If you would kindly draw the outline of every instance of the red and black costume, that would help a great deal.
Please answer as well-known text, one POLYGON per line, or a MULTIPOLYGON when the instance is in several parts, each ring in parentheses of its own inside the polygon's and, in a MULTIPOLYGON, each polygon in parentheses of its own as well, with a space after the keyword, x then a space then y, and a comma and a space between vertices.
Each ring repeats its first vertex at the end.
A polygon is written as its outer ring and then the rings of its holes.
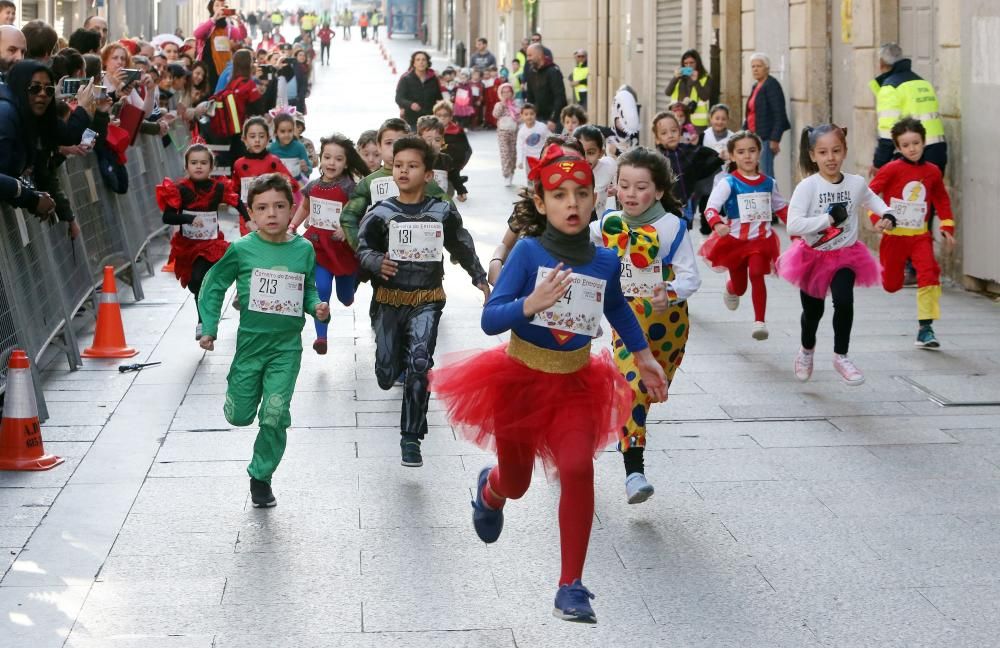
POLYGON ((225 253, 229 245, 221 231, 216 227, 215 237, 195 238, 187 235, 185 226, 191 226, 197 218, 195 212, 217 212, 222 205, 227 204, 235 207, 239 197, 229 191, 225 182, 214 178, 196 181, 186 178, 176 183, 167 177, 156 189, 157 204, 163 212, 162 219, 164 224, 182 226, 171 239, 171 257, 174 262, 174 273, 183 287, 187 287, 198 299, 203 278, 208 271, 225 253))
POLYGON ((248 181, 258 176, 274 173, 279 173, 286 176, 292 184, 293 192, 299 192, 298 182, 289 173, 283 162, 275 155, 265 150, 259 153, 250 153, 236 160, 232 167, 229 190, 238 197, 236 205, 240 215, 240 232, 243 237, 251 231, 249 225, 250 218, 248 206, 244 204, 244 193, 242 189, 244 180, 248 181))

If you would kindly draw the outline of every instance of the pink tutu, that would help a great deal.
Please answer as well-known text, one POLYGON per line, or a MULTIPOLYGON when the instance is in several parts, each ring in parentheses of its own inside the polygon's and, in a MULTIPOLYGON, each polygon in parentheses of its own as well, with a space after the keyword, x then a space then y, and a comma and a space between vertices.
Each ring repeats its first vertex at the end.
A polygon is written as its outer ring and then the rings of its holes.
POLYGON ((508 355, 505 344, 489 350, 467 354, 454 354, 449 364, 430 372, 431 390, 436 398, 445 402, 450 419, 465 438, 487 450, 495 450, 497 440, 528 445, 543 461, 547 470, 556 466, 555 457, 562 447, 585 445, 595 453, 619 439, 632 407, 632 392, 607 351, 591 356, 586 366, 572 373, 550 373, 530 368, 508 355))
POLYGON ((835 273, 841 269, 847 268, 855 272, 855 286, 875 286, 881 284, 882 268, 878 261, 864 244, 859 241, 850 246, 827 251, 817 251, 800 239, 794 242, 778 259, 776 265, 778 274, 810 296, 820 299, 825 298, 835 273))

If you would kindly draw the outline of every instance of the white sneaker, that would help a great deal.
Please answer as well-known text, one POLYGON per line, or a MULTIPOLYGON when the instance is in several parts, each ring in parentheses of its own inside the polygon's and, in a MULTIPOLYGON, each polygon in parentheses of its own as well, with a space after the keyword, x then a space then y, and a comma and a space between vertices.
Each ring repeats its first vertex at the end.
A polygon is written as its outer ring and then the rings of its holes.
POLYGON ((724 288, 722 295, 725 306, 731 311, 734 311, 738 309, 740 302, 740 296, 730 293, 724 288))
POLYGON ((504 178, 505 182, 505 187, 509 187, 513 185, 513 180, 512 176, 508 176, 504 178))
POLYGON ((834 369, 848 386, 858 386, 864 383, 865 379, 863 374, 856 366, 850 358, 846 355, 834 354, 833 363, 834 369))
POLYGON ((636 472, 628 475, 625 482, 628 504, 636 504, 644 502, 650 498, 654 493, 654 488, 647 480, 644 474, 636 472))
POLYGON ((769 332, 767 328, 765 322, 757 321, 753 323, 752 336, 753 338, 760 341, 767 340, 769 336, 769 332))
POLYGON ((799 381, 804 382, 809 380, 813 371, 814 350, 808 350, 800 348, 794 362, 794 372, 795 376, 799 381))

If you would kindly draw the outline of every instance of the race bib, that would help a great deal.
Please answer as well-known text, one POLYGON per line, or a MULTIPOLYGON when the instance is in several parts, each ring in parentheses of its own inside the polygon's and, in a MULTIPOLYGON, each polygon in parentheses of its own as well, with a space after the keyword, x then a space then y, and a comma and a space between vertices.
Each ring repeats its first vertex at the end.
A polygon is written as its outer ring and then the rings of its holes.
POLYGON ((891 210, 896 219, 896 223, 898 227, 913 229, 922 229, 926 224, 927 203, 923 202, 915 202, 905 201, 898 198, 892 198, 890 202, 891 210))
POLYGON ((194 221, 188 225, 181 225, 181 232, 183 237, 194 240, 212 240, 217 238, 218 234, 218 213, 215 211, 204 212, 198 211, 183 211, 184 214, 194 217, 194 221))
POLYGON ((339 229, 340 225, 340 220, 343 204, 339 201, 310 197, 310 224, 314 227, 326 230, 332 230, 339 229))
POLYGON ((447 193, 449 185, 448 184, 448 172, 445 170, 434 170, 433 173, 434 180, 442 190, 447 193))
POLYGON ((750 224, 769 222, 772 220, 771 200, 771 194, 766 192, 755 192, 751 193, 745 193, 737 195, 740 222, 750 224))
MULTIPOLYGON (((600 323, 603 315, 606 286, 607 281, 582 274, 572 273, 570 276, 572 283, 564 296, 548 309, 537 313, 531 323, 539 326, 591 337, 597 337, 600 323)), ((544 280, 555 269, 540 267, 536 280, 536 285, 544 280)))
POLYGON ((302 175, 302 171, 299 158, 281 158, 281 161, 285 166, 291 176, 296 178, 302 175))
POLYGON ((399 189, 393 178, 388 176, 384 176, 371 181, 370 186, 372 204, 375 204, 383 200, 399 196, 399 189))
POLYGON ((305 274, 299 273, 255 268, 252 273, 250 284, 250 297, 249 310, 256 312, 299 317, 303 316, 303 305, 305 274))
POLYGON ((620 272, 622 292, 627 297, 639 297, 652 298, 655 287, 663 285, 662 270, 662 262, 659 258, 645 268, 633 266, 627 256, 620 259, 620 272))
POLYGON ((213 46, 216 52, 229 52, 231 48, 230 40, 228 36, 216 36, 213 40, 213 46))
POLYGON ((241 178, 240 183, 240 193, 241 201, 246 205, 248 205, 248 200, 249 188, 252 183, 256 178, 256 176, 252 177, 245 177, 241 178))
POLYGON ((389 259, 394 261, 423 262, 441 262, 444 247, 443 230, 443 224, 438 222, 401 222, 391 221, 389 232, 389 259))

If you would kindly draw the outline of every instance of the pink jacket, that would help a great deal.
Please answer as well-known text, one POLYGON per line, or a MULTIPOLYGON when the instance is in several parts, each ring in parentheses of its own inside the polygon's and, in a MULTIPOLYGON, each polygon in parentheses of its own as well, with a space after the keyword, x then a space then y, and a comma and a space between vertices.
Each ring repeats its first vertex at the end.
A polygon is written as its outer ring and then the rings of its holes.
MULTIPOLYGON (((204 22, 194 29, 193 35, 197 44, 196 59, 201 61, 205 45, 215 28, 215 22, 210 19, 204 22)), ((228 21, 228 27, 227 34, 231 41, 240 42, 246 39, 247 34, 245 26, 241 23, 234 21, 228 21)))

